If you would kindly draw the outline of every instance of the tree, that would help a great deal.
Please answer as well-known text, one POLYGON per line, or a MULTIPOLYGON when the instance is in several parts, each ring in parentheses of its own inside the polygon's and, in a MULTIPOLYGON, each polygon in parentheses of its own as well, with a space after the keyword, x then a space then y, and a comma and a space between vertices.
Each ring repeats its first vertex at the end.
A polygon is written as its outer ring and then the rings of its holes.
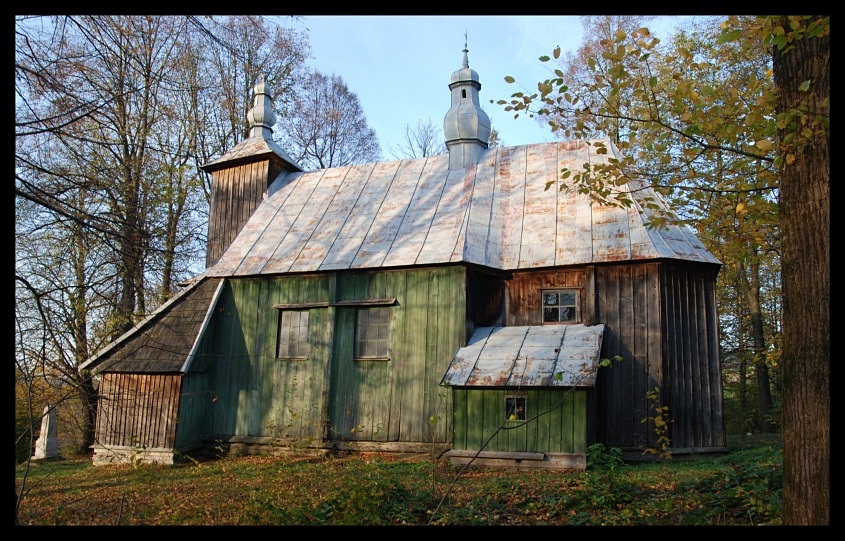
POLYGON ((281 114, 274 130, 274 136, 282 147, 303 167, 310 170, 378 161, 382 155, 375 131, 369 127, 358 97, 350 91, 339 75, 328 76, 314 70, 304 81, 296 96, 296 103, 285 113, 281 114))
MULTIPOLYGON (((584 190, 602 203, 630 205, 628 194, 614 189, 616 179, 623 182, 636 165, 636 174, 648 178, 674 209, 675 215, 654 215, 651 220, 655 226, 669 221, 682 222, 697 230, 702 241, 728 267, 744 271, 730 276, 745 293, 743 297, 719 296, 719 300, 737 300, 749 314, 747 324, 731 328, 747 332, 753 338, 754 370, 758 383, 757 425, 765 430, 773 429, 772 414, 775 410, 770 387, 769 369, 776 360, 768 356, 766 327, 774 327, 759 310, 759 280, 754 279, 760 256, 780 249, 777 222, 777 188, 773 160, 756 152, 736 151, 757 135, 765 120, 774 114, 774 85, 766 74, 771 68, 771 56, 760 43, 742 47, 727 43, 716 44, 720 31, 715 16, 689 22, 665 45, 641 26, 650 17, 630 16, 583 17, 586 39, 580 50, 560 55, 556 79, 542 83, 543 102, 549 105, 539 113, 559 136, 610 137, 630 158, 623 164, 612 164, 587 171, 566 171, 563 184, 584 190)), ((721 312, 735 313, 732 306, 720 306, 721 312)), ((524 103, 512 102, 512 110, 520 111, 524 103)))
MULTIPOLYGON (((278 18, 269 18, 258 16, 228 16, 230 17, 189 18, 204 37, 199 43, 203 50, 198 53, 202 62, 194 77, 187 80, 194 83, 198 92, 196 100, 187 111, 197 116, 192 121, 192 125, 197 126, 195 150, 198 159, 197 168, 226 152, 248 136, 249 128, 247 113, 252 106, 252 91, 258 77, 262 76, 274 91, 274 107, 277 113, 283 114, 296 104, 296 95, 307 73, 304 66, 311 48, 303 31, 281 25, 278 18)), ((211 175, 202 171, 207 205, 210 197, 211 175)))
MULTIPOLYGON (((613 188, 636 174, 634 159, 656 158, 659 167, 646 175, 663 194, 685 196, 691 209, 704 209, 713 194, 742 194, 757 205, 760 214, 748 216, 753 224, 758 216, 769 224, 770 208, 778 208, 783 267, 783 329, 781 362, 783 366, 784 522, 791 524, 829 524, 829 17, 821 16, 779 18, 731 17, 713 42, 725 55, 714 65, 683 46, 674 49, 684 66, 679 69, 663 57, 651 58, 660 42, 644 27, 633 32, 617 31, 612 38, 601 41, 600 58, 587 58, 594 79, 572 89, 564 70, 554 70, 555 77, 539 84, 537 94, 515 93, 504 109, 549 117, 551 130, 585 139, 596 133, 613 136, 627 158, 581 171, 563 171, 561 187, 578 189, 604 204, 631 205, 628 195, 613 188), (748 69, 762 50, 770 56, 772 70, 748 69), (728 68, 725 80, 711 78, 728 68), (780 194, 777 206, 772 194, 780 194)), ((659 216, 651 220, 656 228, 677 216, 659 216)), ((736 202, 735 210, 747 209, 745 201, 736 202)))
POLYGON ((829 120, 830 108, 830 40, 828 16, 790 17, 778 17, 762 30, 773 37, 774 79, 778 89, 777 137, 780 181, 780 217, 783 234, 783 292, 784 304, 783 363, 784 408, 783 423, 784 445, 784 523, 800 525, 830 525, 830 148, 829 120))
POLYGON ((96 392, 89 374, 78 374, 78 366, 105 344, 148 315, 178 289, 177 283, 203 269, 207 204, 206 175, 199 168, 242 137, 249 101, 233 90, 221 92, 219 86, 242 81, 248 94, 254 74, 267 69, 282 89, 297 84, 296 72, 304 63, 308 47, 302 35, 267 23, 263 18, 200 19, 193 17, 129 16, 17 17, 16 22, 16 319, 17 323, 16 352, 21 374, 50 374, 51 382, 72 389, 84 410, 80 448, 85 453, 93 442, 96 392))
POLYGON ((425 157, 446 154, 446 149, 445 142, 443 139, 442 128, 434 125, 430 119, 426 122, 419 120, 414 128, 407 124, 405 126, 405 138, 402 144, 392 149, 390 154, 396 159, 401 159, 425 157))

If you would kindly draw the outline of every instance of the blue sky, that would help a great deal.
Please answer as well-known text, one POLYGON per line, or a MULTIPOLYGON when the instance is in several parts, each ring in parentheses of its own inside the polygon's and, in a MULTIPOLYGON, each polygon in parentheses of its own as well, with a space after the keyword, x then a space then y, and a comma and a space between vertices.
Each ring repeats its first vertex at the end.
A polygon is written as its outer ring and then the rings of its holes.
MULTIPOLYGON (((511 94, 524 89, 504 81, 505 76, 511 75, 528 90, 536 89, 536 84, 550 77, 549 67, 552 63, 541 63, 537 58, 550 54, 558 44, 563 50, 576 50, 581 43, 582 27, 579 16, 535 16, 493 15, 468 16, 418 15, 411 16, 377 15, 320 15, 303 17, 294 25, 307 28, 312 55, 311 66, 324 73, 339 75, 360 100, 369 124, 377 132, 384 159, 391 159, 390 149, 402 143, 406 125, 415 126, 419 120, 430 121, 441 130, 444 117, 450 106, 449 80, 452 72, 460 68, 466 32, 470 67, 478 72, 481 84, 480 101, 505 145, 512 146, 554 140, 549 129, 522 115, 518 119, 490 100, 510 99, 511 94)), ((661 17, 660 21, 648 25, 653 33, 671 27, 678 17, 661 17)))

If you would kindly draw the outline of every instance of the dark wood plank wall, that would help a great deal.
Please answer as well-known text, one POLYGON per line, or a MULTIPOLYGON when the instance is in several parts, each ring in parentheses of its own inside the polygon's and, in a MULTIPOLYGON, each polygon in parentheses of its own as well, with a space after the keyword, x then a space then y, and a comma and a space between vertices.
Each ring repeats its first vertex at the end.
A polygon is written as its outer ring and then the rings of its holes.
MULTIPOLYGON (((582 321, 584 317, 584 309, 591 292, 587 291, 586 269, 580 269, 540 271, 515 273, 512 279, 508 281, 507 326, 542 325, 541 289, 548 288, 581 288, 582 321)), ((587 307, 588 318, 590 313, 590 306, 587 307)))
POLYGON ((107 373, 102 376, 99 388, 100 399, 98 409, 96 429, 96 443, 105 446, 123 446, 168 449, 174 448, 181 380, 181 375, 163 374, 133 374, 107 373))
POLYGON ((606 325, 602 350, 602 357, 622 355, 623 361, 599 372, 596 388, 596 439, 609 446, 643 448, 658 446, 653 422, 642 420, 654 416, 656 405, 669 405, 670 433, 673 448, 723 446, 721 377, 718 354, 718 333, 715 300, 715 271, 710 268, 657 262, 641 264, 596 267, 597 319, 606 325), (660 401, 656 403, 646 397, 656 386, 660 392, 660 401))
POLYGON ((660 345, 660 316, 658 263, 603 266, 596 267, 597 310, 596 319, 606 325, 602 349, 602 357, 610 358, 621 354, 622 361, 600 370, 597 380, 597 436, 605 445, 623 447, 642 447, 655 445, 656 437, 651 424, 642 422, 649 414, 649 403, 646 393, 660 384, 658 377, 661 360, 660 345))
POLYGON ((587 409, 588 391, 583 389, 522 389, 519 394, 526 397, 527 417, 533 421, 524 424, 505 420, 505 397, 517 394, 517 389, 497 389, 453 388, 454 429, 452 447, 456 450, 524 452, 586 453, 587 437, 587 409))
POLYGON ((260 203, 269 184, 276 178, 283 168, 280 160, 267 158, 248 163, 220 169, 212 173, 212 188, 211 193, 206 263, 207 267, 213 265, 220 257, 260 203))
POLYGON ((503 277, 469 268, 467 272, 467 339, 471 336, 475 329, 481 327, 505 326, 505 281, 503 277))
POLYGON ((671 427, 672 446, 678 448, 701 447, 724 447, 724 439, 722 386, 718 347, 718 322, 715 303, 716 271, 705 268, 665 265, 661 277, 661 288, 664 299, 665 326, 664 330, 666 381, 663 392, 672 422, 671 427))

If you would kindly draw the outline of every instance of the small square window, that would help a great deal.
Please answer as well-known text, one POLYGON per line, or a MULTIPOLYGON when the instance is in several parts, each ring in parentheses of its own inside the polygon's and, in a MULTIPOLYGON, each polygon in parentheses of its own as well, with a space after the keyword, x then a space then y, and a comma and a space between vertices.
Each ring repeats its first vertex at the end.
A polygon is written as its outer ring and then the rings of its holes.
POLYGON ((510 396, 505 398, 505 418, 509 421, 522 421, 526 420, 526 397, 520 396, 510 396))
POLYGON ((556 290, 543 290, 541 293, 542 299, 543 323, 574 323, 580 321, 580 313, 578 299, 578 290, 574 289, 558 289, 556 290))
POLYGON ((288 359, 307 359, 309 353, 308 334, 309 310, 281 310, 279 317, 277 358, 288 359))

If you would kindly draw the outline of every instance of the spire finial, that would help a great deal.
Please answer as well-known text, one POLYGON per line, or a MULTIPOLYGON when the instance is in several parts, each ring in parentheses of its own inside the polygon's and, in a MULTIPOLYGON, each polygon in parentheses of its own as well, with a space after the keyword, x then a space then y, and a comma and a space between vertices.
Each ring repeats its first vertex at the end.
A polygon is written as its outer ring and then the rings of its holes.
POLYGON ((462 69, 463 68, 467 68, 469 67, 468 58, 467 37, 467 33, 465 29, 465 45, 463 51, 462 69))
POLYGON ((247 117, 250 127, 249 137, 262 136, 266 139, 272 138, 272 128, 276 121, 276 116, 273 110, 272 103, 272 90, 269 85, 265 82, 265 75, 261 73, 257 76, 254 88, 254 106, 247 112, 247 117))

